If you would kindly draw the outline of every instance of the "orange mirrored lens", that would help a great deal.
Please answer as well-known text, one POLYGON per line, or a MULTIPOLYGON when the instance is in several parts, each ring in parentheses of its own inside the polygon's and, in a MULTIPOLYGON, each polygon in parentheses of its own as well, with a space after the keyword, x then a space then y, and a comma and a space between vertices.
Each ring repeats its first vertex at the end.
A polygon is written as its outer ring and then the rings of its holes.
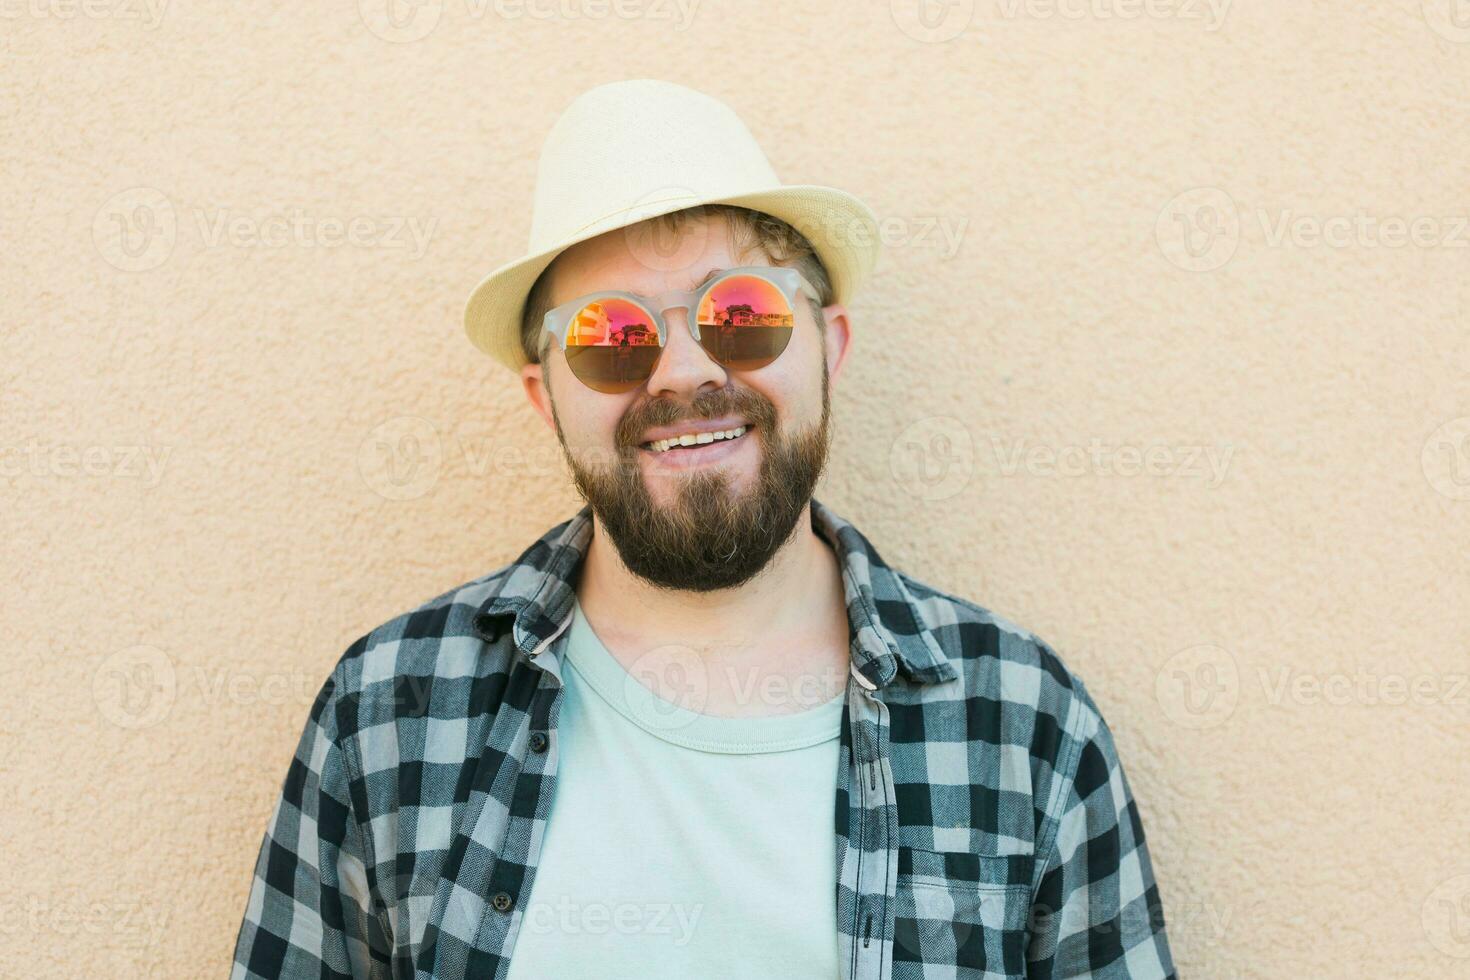
POLYGON ((643 383, 650 377, 661 351, 657 330, 649 313, 639 305, 626 299, 612 297, 587 303, 572 319, 566 342, 565 356, 572 371, 583 383, 600 392, 615 393, 629 391, 643 383))
POLYGON ((775 283, 755 275, 735 275, 719 281, 704 297, 697 314, 701 343, 713 358, 726 367, 738 370, 749 370, 767 366, 782 353, 789 342, 795 322, 794 313, 784 293, 775 283))

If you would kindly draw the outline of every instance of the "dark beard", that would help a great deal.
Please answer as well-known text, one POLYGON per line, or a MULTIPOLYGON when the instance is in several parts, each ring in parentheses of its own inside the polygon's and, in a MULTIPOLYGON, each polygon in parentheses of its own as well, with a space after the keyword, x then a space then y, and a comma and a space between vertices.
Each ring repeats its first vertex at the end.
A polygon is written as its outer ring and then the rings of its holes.
POLYGON ((817 424, 789 438, 777 432, 774 405, 757 391, 727 388, 699 395, 687 411, 670 402, 657 401, 634 407, 621 421, 616 434, 617 450, 611 472, 583 467, 566 453, 579 494, 591 505, 600 527, 604 529, 626 567, 639 577, 662 589, 707 592, 739 586, 758 574, 793 533, 821 475, 828 455, 830 403, 824 362, 822 419, 817 424), (757 483, 739 497, 731 493, 729 474, 718 469, 674 477, 680 484, 674 505, 657 506, 646 490, 636 454, 638 436, 647 429, 691 418, 714 418, 729 414, 741 415, 751 427, 742 438, 759 437, 764 443, 757 483))

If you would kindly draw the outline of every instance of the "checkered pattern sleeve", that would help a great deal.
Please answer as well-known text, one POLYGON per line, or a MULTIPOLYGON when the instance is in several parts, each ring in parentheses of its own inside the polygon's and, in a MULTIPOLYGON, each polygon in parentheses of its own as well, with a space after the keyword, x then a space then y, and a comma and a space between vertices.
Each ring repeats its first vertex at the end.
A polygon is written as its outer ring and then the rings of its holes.
POLYGON ((372 864, 350 800, 350 763, 337 735, 341 708, 340 668, 324 684, 313 705, 260 848, 245 915, 237 939, 231 980, 256 980, 260 978, 389 978, 391 941, 367 885, 372 864))
POLYGON ((1107 725, 1081 683, 1075 708, 1082 714, 1071 763, 1062 773, 1065 785, 1059 812, 1039 841, 1038 859, 1046 861, 1033 900, 1027 976, 1037 978, 1176 978, 1165 929, 1161 900, 1148 853, 1140 816, 1107 725))

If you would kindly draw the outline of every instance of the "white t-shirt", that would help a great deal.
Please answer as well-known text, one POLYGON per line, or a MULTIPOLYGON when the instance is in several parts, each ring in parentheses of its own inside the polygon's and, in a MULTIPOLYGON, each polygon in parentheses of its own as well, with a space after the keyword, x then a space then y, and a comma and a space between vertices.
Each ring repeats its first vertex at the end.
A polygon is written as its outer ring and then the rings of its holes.
POLYGON ((654 978, 833 978, 838 972, 834 808, 843 696, 797 713, 755 718, 723 718, 691 712, 656 695, 627 671, 600 642, 577 604, 563 659, 564 700, 557 721, 558 781, 537 869, 511 956, 509 980, 650 980, 654 978))

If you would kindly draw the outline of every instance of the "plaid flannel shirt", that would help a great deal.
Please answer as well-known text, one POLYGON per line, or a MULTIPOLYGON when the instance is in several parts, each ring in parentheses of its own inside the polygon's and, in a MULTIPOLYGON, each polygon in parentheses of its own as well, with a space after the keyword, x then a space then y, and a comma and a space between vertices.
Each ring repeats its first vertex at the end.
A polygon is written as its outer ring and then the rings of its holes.
MULTIPOLYGON (((845 701, 833 817, 838 874, 834 887, 842 975, 853 980, 1020 977, 1164 978, 1175 975, 1140 817, 1103 718, 1085 688, 1043 641, 967 601, 939 592, 888 566, 855 528, 813 499, 811 523, 839 557, 850 625, 852 670, 845 701)), ((360 637, 343 654, 312 707, 261 847, 235 952, 233 978, 505 978, 556 786, 562 649, 572 610, 575 576, 593 530, 586 506, 502 568, 440 596, 360 637)))

